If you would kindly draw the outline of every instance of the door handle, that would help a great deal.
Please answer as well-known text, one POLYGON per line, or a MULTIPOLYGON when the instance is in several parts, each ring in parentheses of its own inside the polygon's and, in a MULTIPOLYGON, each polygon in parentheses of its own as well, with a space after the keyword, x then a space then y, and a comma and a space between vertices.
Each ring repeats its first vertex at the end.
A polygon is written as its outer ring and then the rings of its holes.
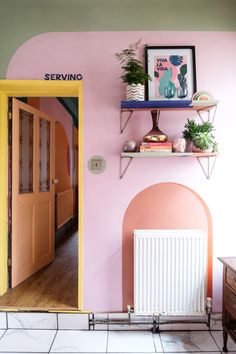
POLYGON ((59 179, 57 178, 55 178, 51 180, 51 183, 54 184, 58 184, 59 183, 59 179))

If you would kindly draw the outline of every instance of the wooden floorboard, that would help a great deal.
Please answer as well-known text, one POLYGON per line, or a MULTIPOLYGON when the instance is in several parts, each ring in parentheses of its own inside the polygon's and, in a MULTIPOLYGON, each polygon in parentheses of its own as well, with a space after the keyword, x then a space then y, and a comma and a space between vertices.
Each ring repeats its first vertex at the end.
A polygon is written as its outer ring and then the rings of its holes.
POLYGON ((57 310, 76 310, 78 301, 78 232, 72 232, 62 237, 56 249, 56 255, 55 259, 52 263, 35 274, 13 289, 9 289, 7 293, 0 297, 0 309, 13 309, 42 311, 57 310))

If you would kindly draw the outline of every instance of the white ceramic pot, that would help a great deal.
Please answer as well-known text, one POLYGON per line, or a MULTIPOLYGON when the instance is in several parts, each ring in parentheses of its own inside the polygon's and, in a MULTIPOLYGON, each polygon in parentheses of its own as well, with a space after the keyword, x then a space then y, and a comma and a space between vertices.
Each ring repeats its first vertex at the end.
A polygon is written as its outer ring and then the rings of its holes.
POLYGON ((140 84, 130 84, 132 85, 127 85, 126 90, 126 100, 128 101, 132 100, 139 101, 144 101, 144 85, 140 84))

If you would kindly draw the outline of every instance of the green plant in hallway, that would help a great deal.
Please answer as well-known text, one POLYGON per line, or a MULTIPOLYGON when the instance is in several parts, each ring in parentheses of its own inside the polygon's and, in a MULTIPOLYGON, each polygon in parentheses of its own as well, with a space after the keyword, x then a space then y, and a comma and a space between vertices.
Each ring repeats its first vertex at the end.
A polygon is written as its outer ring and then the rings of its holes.
POLYGON ((127 83, 126 92, 126 100, 135 100, 140 101, 144 100, 144 84, 149 80, 151 80, 151 78, 145 71, 143 67, 143 63, 137 58, 138 51, 141 45, 141 39, 137 40, 139 41, 129 44, 128 48, 124 49, 120 52, 115 54, 116 57, 121 64, 121 69, 123 70, 123 74, 121 78, 124 83, 127 83))

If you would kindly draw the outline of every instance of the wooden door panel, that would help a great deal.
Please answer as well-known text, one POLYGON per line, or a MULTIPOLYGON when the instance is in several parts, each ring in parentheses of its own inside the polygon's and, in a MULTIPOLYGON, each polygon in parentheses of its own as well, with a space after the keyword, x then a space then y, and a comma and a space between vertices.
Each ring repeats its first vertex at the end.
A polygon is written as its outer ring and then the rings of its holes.
POLYGON ((34 206, 32 205, 27 205, 25 206, 20 208, 19 213, 18 233, 19 239, 19 246, 17 251, 16 249, 18 256, 18 265, 19 269, 23 269, 27 267, 31 266, 32 263, 34 263, 34 240, 31 235, 35 233, 33 229, 34 227, 33 223, 34 219, 34 206), (24 221, 28 219, 27 223, 24 221))
POLYGON ((34 233, 34 218, 35 210, 34 205, 26 205, 20 207, 18 217, 15 223, 15 227, 17 231, 18 238, 16 239, 12 248, 12 259, 14 259, 14 271, 15 273, 12 279, 12 287, 16 286, 16 285, 24 280, 26 275, 31 275, 34 271, 34 264, 35 260, 34 253, 34 240, 32 236, 34 233), (26 224, 25 220, 29 220, 26 224))
POLYGON ((39 222, 38 227, 39 236, 38 243, 38 258, 39 262, 43 261, 44 259, 48 257, 50 258, 50 255, 52 255, 52 246, 53 246, 51 237, 50 237, 52 226, 51 213, 52 207, 51 202, 43 202, 38 204, 38 213, 39 217, 38 222, 39 222))
POLYGON ((17 285, 53 260, 54 256, 54 199, 55 187, 50 181, 55 178, 54 163, 54 119, 40 111, 29 106, 15 99, 13 99, 12 172, 12 283, 12 287, 17 285))

